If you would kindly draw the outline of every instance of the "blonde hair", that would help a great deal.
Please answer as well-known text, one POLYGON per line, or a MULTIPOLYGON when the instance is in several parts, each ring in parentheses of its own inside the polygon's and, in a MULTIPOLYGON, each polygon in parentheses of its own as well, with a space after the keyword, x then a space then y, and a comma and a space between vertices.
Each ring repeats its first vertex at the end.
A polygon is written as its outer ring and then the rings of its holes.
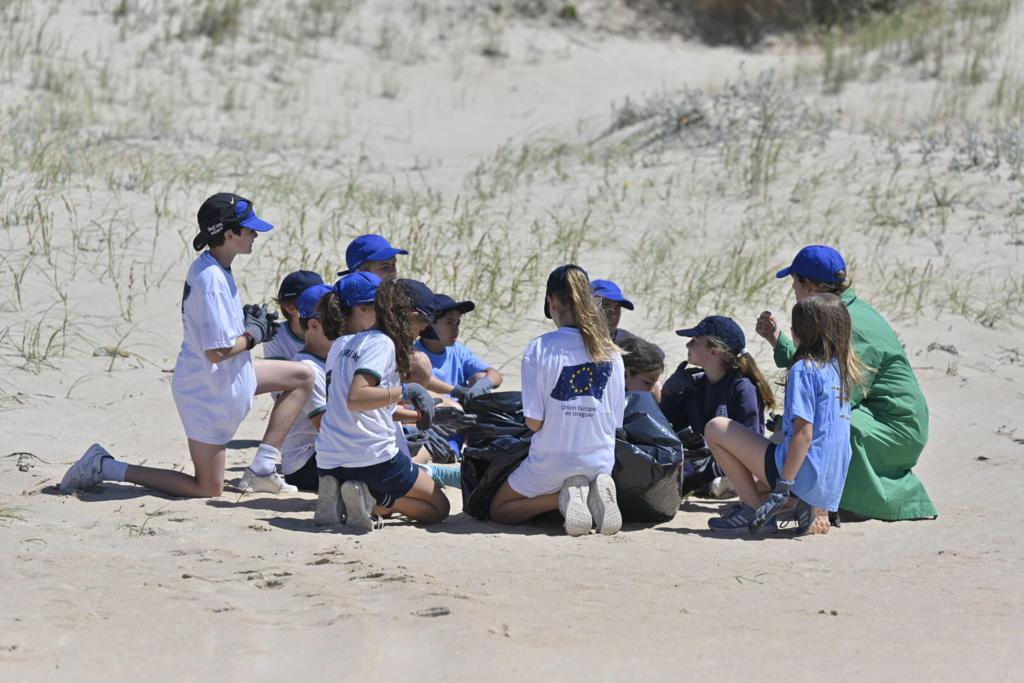
POLYGON ((621 349, 612 341, 605 317, 596 304, 591 288, 590 280, 585 271, 577 267, 566 268, 564 276, 566 287, 551 293, 561 304, 568 307, 572 314, 589 356, 594 362, 606 362, 612 360, 614 356, 621 353, 621 349))

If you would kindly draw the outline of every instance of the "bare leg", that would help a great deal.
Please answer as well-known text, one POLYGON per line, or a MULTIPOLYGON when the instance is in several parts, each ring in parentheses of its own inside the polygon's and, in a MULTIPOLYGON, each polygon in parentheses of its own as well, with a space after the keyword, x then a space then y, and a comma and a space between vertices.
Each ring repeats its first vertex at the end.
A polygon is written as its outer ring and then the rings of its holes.
POLYGON ((299 362, 273 361, 254 359, 253 364, 257 380, 256 394, 272 392, 283 392, 277 399, 271 412, 262 442, 279 449, 288 433, 300 414, 312 391, 313 383, 313 371, 299 362))
POLYGON ((736 490, 741 501, 754 508, 758 507, 764 502, 765 496, 760 490, 754 478, 765 483, 764 454, 769 442, 766 438, 727 418, 715 417, 705 426, 704 437, 717 462, 736 490))
POLYGON ((427 464, 431 462, 431 457, 429 452, 425 446, 421 446, 416 453, 411 459, 414 463, 419 464, 427 464))
POLYGON ((408 493, 396 501, 390 510, 397 512, 411 519, 425 523, 434 523, 442 521, 447 517, 450 511, 450 502, 438 486, 424 470, 417 468, 419 470, 416 482, 408 493))
POLYGON ((521 524, 541 514, 558 509, 559 493, 542 495, 532 498, 524 497, 513 489, 506 480, 502 485, 491 501, 490 510, 490 517, 493 521, 503 524, 521 524))
POLYGON ((188 444, 195 471, 195 477, 172 470, 132 465, 128 466, 125 477, 126 481, 169 495, 181 497, 216 497, 222 495, 224 483, 225 445, 212 445, 189 439, 188 444))

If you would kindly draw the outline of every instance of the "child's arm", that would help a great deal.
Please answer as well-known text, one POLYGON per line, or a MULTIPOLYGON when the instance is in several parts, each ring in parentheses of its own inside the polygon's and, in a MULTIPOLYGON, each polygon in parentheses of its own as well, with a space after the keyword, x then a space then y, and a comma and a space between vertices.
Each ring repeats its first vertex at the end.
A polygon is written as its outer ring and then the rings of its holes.
POLYGON ((235 339, 233 346, 225 348, 217 348, 205 350, 205 354, 210 363, 215 364, 220 363, 230 358, 249 350, 249 339, 243 335, 235 339))
POLYGON ((379 379, 369 373, 357 371, 353 379, 346 402, 347 408, 351 411, 362 412, 382 408, 400 402, 402 398, 402 387, 379 387, 379 379))
POLYGON ((794 417, 793 424, 793 432, 787 449, 785 462, 779 476, 781 480, 794 481, 805 459, 810 446, 813 435, 813 424, 801 417, 794 417))

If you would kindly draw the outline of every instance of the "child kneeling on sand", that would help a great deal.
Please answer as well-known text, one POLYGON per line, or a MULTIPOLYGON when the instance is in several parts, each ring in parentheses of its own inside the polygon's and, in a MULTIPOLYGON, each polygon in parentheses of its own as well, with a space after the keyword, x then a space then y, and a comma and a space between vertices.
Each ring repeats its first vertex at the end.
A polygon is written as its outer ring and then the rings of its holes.
POLYGON ((773 530, 776 526, 775 518, 793 493, 797 496, 796 515, 798 533, 827 533, 829 525, 826 511, 835 511, 838 507, 851 457, 850 434, 850 388, 863 380, 860 363, 850 345, 851 324, 849 314, 841 300, 833 294, 814 294, 797 303, 792 310, 792 333, 797 346, 794 362, 787 374, 783 423, 784 438, 778 448, 763 436, 727 418, 715 417, 705 427, 705 438, 716 460, 737 491, 741 504, 722 517, 709 520, 708 526, 715 531, 773 530), (757 481, 766 483, 772 490, 769 495, 759 490, 757 481))
MULTIPOLYGON (((443 521, 449 513, 449 502, 427 471, 413 463, 399 425, 393 420, 397 404, 408 400, 421 416, 417 424, 421 429, 430 426, 435 401, 420 384, 400 382, 409 372, 414 340, 433 320, 433 294, 424 284, 406 279, 379 284, 379 279, 367 273, 356 273, 336 283, 333 295, 345 310, 374 301, 374 325, 346 339, 339 337, 334 343, 341 350, 330 354, 327 408, 316 444, 319 473, 319 498, 314 522, 324 524, 344 519, 349 526, 368 531, 374 527, 373 516, 397 512, 415 520, 428 523, 443 521), (362 292, 342 291, 348 279, 368 277, 375 281, 362 292)), ((319 308, 323 324, 336 329, 343 309, 322 304, 319 308)))
POLYGON ((517 524, 558 508, 564 516, 566 533, 573 536, 586 535, 594 525, 601 534, 615 534, 621 527, 622 517, 617 505, 615 485, 610 475, 614 464, 615 430, 622 426, 625 406, 624 368, 619 349, 611 340, 604 318, 591 295, 591 285, 586 272, 576 265, 563 265, 548 277, 544 312, 559 328, 532 340, 525 351, 521 368, 523 413, 533 434, 528 456, 499 488, 490 505, 490 519, 503 524, 517 524))

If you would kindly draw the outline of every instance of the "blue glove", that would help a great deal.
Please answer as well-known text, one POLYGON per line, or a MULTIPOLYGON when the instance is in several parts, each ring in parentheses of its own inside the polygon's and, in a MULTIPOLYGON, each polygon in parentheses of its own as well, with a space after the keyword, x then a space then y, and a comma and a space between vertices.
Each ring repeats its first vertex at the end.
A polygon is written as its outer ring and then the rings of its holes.
POLYGON ((771 519, 776 515, 789 498, 794 481, 790 480, 779 479, 777 482, 773 491, 769 496, 765 503, 760 506, 755 512, 752 520, 748 526, 749 532, 757 532, 771 519))
POLYGON ((435 405, 434 399, 424 387, 418 384, 412 383, 402 384, 402 400, 410 402, 420 415, 416 425, 419 429, 424 430, 430 426, 433 420, 435 405))

